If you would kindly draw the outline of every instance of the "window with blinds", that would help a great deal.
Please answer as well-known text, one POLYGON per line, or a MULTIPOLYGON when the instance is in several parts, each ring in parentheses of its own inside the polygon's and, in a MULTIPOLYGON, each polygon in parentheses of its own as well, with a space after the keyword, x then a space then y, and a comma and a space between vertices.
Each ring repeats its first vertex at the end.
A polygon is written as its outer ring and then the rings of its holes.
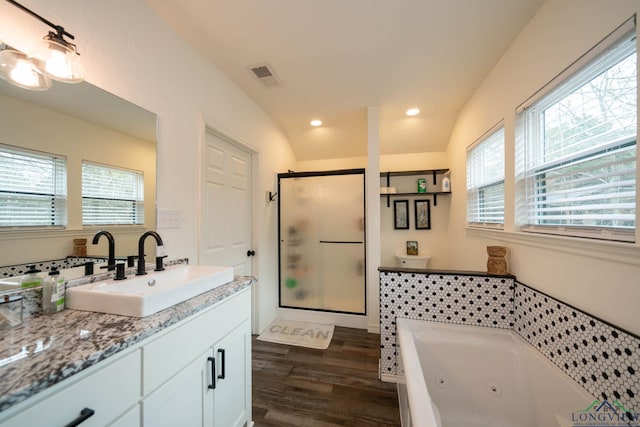
POLYGON ((0 228, 5 229, 11 227, 65 227, 67 219, 66 211, 67 203, 66 158, 61 156, 25 150, 0 144, 0 228))
POLYGON ((144 223, 144 178, 142 172, 128 170, 83 162, 82 167, 82 211, 83 225, 135 225, 144 223))
POLYGON ((567 76, 561 75, 562 81, 523 108, 518 117, 518 142, 519 186, 524 192, 522 207, 525 214, 523 230, 612 240, 633 241, 635 233, 636 186, 637 86, 635 26, 614 40, 608 40, 590 60, 567 76))
POLYGON ((492 129, 486 136, 482 138, 467 149, 467 221, 470 225, 500 228, 504 223, 504 129, 501 123, 497 128, 492 129))

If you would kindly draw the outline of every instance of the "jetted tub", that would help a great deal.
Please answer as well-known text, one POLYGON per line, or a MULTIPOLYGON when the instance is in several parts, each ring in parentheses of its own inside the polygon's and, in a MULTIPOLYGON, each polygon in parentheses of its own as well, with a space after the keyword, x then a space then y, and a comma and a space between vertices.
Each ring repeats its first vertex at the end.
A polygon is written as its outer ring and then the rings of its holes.
POLYGON ((588 407, 595 399, 526 342, 512 330, 487 328, 404 319, 397 319, 397 325, 400 355, 405 379, 398 387, 403 427, 573 427, 572 413, 588 407))

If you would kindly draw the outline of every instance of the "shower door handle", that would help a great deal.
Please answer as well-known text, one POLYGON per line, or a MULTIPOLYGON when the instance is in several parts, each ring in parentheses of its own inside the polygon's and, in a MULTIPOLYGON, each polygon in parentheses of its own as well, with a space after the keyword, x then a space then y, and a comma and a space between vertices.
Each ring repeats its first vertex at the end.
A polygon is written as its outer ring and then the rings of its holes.
POLYGON ((253 250, 248 250, 246 254, 247 254, 247 257, 254 256, 255 256, 255 251, 253 250))

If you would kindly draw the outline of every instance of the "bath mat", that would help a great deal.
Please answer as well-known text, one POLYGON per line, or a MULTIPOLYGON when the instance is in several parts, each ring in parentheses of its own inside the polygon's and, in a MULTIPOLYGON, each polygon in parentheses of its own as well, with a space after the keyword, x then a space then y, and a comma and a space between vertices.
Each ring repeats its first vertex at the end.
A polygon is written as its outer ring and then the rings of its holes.
POLYGON ((324 349, 328 348, 332 338, 334 330, 334 325, 330 325, 275 319, 258 337, 259 340, 283 344, 319 349, 324 349))

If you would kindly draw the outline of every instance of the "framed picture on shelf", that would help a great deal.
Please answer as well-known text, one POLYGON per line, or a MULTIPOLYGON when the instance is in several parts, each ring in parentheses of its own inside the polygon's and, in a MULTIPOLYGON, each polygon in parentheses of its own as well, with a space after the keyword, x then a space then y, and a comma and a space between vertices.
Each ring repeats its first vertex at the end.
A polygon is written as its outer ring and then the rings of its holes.
POLYGON ((394 203, 394 229, 409 229, 409 220, 408 207, 409 205, 408 200, 395 200, 394 203))
POLYGON ((423 230, 430 229, 430 200, 415 200, 415 228, 420 230, 421 229, 423 230))
POLYGON ((416 241, 407 241, 406 244, 406 251, 407 255, 418 255, 418 242, 416 241))

